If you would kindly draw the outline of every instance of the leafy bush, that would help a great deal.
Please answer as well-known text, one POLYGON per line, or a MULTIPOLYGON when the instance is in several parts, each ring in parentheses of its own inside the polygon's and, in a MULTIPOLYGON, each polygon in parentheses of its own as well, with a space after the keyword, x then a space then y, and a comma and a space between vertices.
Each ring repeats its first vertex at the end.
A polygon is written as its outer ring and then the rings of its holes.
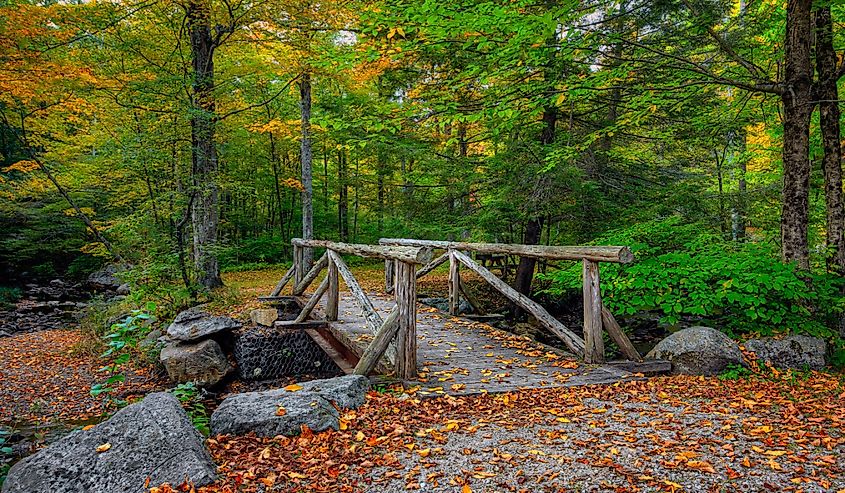
POLYGON ((92 396, 105 395, 110 405, 122 406, 124 402, 111 397, 119 384, 125 381, 126 376, 121 370, 131 359, 130 351, 137 346, 138 342, 143 336, 145 323, 154 319, 152 312, 156 309, 155 304, 149 302, 144 310, 135 310, 121 322, 116 323, 111 326, 111 331, 105 337, 107 349, 100 357, 109 361, 100 371, 108 373, 108 378, 103 382, 93 385, 90 392, 92 396))
MULTIPOLYGON (((835 322, 845 308, 845 302, 839 294, 842 279, 826 274, 813 274, 799 271, 792 265, 783 264, 772 247, 767 244, 726 242, 698 224, 684 224, 677 218, 641 224, 603 238, 597 243, 629 245, 635 253, 638 261, 626 266, 603 264, 601 270, 603 298, 610 311, 619 314, 632 314, 645 311, 656 311, 662 314, 662 322, 674 325, 683 317, 695 319, 721 328, 730 334, 755 332, 765 335, 785 332, 802 333, 830 339, 836 337, 835 322)), ((546 275, 551 282, 550 293, 559 294, 581 287, 580 266, 546 275)))
POLYGON ((19 300, 21 296, 21 292, 19 288, 1 287, 0 285, 0 309, 9 309, 13 307, 15 303, 19 300))
POLYGON ((195 428, 206 437, 210 434, 210 417, 207 409, 201 400, 200 391, 193 382, 189 382, 178 385, 171 391, 174 395, 182 404, 189 416, 195 428))

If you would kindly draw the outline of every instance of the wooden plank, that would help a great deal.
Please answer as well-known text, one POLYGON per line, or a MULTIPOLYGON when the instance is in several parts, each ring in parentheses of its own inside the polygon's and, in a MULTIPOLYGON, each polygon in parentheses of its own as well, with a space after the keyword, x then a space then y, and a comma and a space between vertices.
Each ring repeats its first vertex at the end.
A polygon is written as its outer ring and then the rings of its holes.
POLYGON ((367 375, 372 372, 387 350, 390 343, 396 335, 399 328, 399 309, 397 305, 390 313, 380 328, 377 335, 370 343, 361 356, 354 370, 354 374, 367 375))
POLYGON ((294 275, 296 270, 295 265, 292 265, 270 293, 269 297, 277 297, 285 286, 290 280, 294 275))
POLYGON ((584 340, 585 344, 584 360, 588 363, 604 363, 604 344, 602 336, 602 316, 601 312, 602 304, 600 290, 599 268, 597 263, 586 259, 582 261, 583 283, 584 340))
POLYGON ((394 275, 395 261, 390 259, 385 259, 385 293, 392 293, 394 289, 394 275))
POLYGON ((607 331, 611 338, 617 345, 624 356, 629 360, 639 362, 643 361, 642 357, 633 345, 616 320, 612 313, 606 307, 602 306, 602 322, 603 326, 607 331))
POLYGON ((293 290, 293 294, 297 296, 302 294, 328 264, 328 258, 326 254, 324 254, 303 277, 301 281, 296 284, 293 290))
POLYGON ((398 309, 398 331, 396 335, 396 345, 397 349, 396 360, 396 377, 405 380, 415 378, 417 374, 417 346, 416 323, 417 314, 416 293, 416 263, 397 262, 396 275, 395 296, 398 309))
POLYGON ((583 357, 585 345, 583 340, 571 331, 564 325, 553 317, 541 306, 532 300, 518 292, 488 270, 480 266, 465 254, 455 250, 456 259, 480 276, 500 292, 521 308, 528 312, 564 342, 570 350, 583 357))
POLYGON ((455 256, 453 251, 449 250, 449 286, 448 293, 449 313, 454 316, 458 314, 460 299, 460 264, 455 256))
POLYGON ((416 276, 418 280, 445 262, 449 259, 449 255, 447 251, 418 270, 416 276))
POLYGON ((281 330, 300 330, 309 329, 324 328, 328 326, 328 322, 325 320, 307 320, 302 322, 288 321, 276 321, 274 324, 274 328, 281 330))
POLYGON ((335 363, 345 374, 352 374, 354 370, 353 366, 319 331, 315 329, 306 329, 305 331, 335 363))
POLYGON ((338 320, 339 287, 339 280, 337 268, 333 261, 329 261, 327 278, 328 280, 328 286, 326 306, 326 319, 330 321, 338 320))
POLYGON ((303 255, 303 249, 293 244, 293 266, 295 271, 294 278, 294 285, 300 284, 304 276, 306 271, 305 271, 303 255))
POLYGON ((556 260, 581 260, 585 259, 597 262, 631 263, 635 258, 627 246, 561 246, 479 243, 455 242, 408 239, 384 238, 379 240, 379 245, 425 247, 443 249, 453 249, 463 251, 471 251, 486 254, 502 254, 556 260))
POLYGON ((342 243, 323 240, 304 240, 296 238, 292 240, 293 245, 301 247, 320 247, 332 250, 339 253, 348 254, 364 257, 372 258, 393 259, 409 263, 420 264, 426 264, 431 260, 432 252, 430 248, 426 247, 389 246, 377 245, 355 244, 342 243))
POLYGON ((297 323, 305 321, 317 305, 321 297, 325 294, 328 289, 329 283, 329 279, 327 275, 323 280, 311 297, 295 320, 293 321, 297 323))

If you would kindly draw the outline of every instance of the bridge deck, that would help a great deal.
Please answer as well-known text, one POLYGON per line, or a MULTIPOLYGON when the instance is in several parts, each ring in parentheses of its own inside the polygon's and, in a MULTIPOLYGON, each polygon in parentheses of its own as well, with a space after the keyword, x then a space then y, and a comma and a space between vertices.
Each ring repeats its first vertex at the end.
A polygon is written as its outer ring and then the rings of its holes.
MULTIPOLYGON (((567 357, 533 341, 494 328, 488 325, 449 315, 424 305, 418 305, 417 325, 419 376, 417 394, 421 396, 443 394, 461 395, 488 392, 504 392, 526 388, 539 388, 611 383, 623 380, 642 377, 642 372, 661 372, 667 369, 664 363, 609 363, 601 366, 587 365, 571 356, 567 357)), ((362 313, 351 294, 342 292, 339 300, 338 321, 330 323, 330 329, 337 339, 358 356, 373 339, 362 313)), ((384 319, 394 304, 385 294, 367 293, 376 309, 384 319)))

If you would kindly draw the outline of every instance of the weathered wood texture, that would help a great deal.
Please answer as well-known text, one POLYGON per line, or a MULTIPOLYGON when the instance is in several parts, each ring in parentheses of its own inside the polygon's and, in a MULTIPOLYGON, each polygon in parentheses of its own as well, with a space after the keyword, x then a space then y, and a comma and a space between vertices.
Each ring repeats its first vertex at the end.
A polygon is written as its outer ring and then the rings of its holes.
POLYGON ((291 279, 294 275, 296 270, 296 266, 292 265, 270 293, 269 297, 275 297, 279 295, 283 289, 291 279))
POLYGON ((399 309, 396 305, 385 320, 377 334, 364 351, 359 360, 354 370, 354 374, 365 375, 370 374, 375 368, 387 350, 390 343, 396 335, 399 328, 399 309))
POLYGON ((324 248, 332 250, 339 253, 347 254, 370 258, 394 259, 404 262, 418 264, 427 264, 431 259, 431 248, 425 247, 387 246, 377 245, 355 244, 342 243, 323 240, 312 240, 292 239, 292 245, 300 247, 307 247, 324 248))
POLYGON ((325 277, 308 301, 300 313, 294 321, 296 324, 306 320, 317 305, 317 304, 328 289, 329 285, 329 278, 325 277))
POLYGON ((385 293, 392 293, 394 289, 394 277, 395 261, 391 259, 385 259, 385 293))
POLYGON ((311 268, 295 286, 293 289, 293 294, 298 296, 302 294, 318 276, 323 269, 328 265, 328 258, 325 253, 311 268))
POLYGON ((602 304, 600 290, 600 278, 598 264, 589 260, 583 260, 583 303, 584 325, 584 341, 585 345, 584 360, 588 363, 604 363, 604 344, 602 336, 602 304))
POLYGON ((306 272, 305 267, 304 256, 303 249, 293 244, 293 266, 295 271, 294 274, 294 286, 298 285, 304 277, 306 272))
POLYGON ((465 251, 471 251, 486 254, 503 254, 552 260, 586 260, 621 263, 631 263, 635 258, 627 246, 555 246, 535 245, 455 242, 427 240, 405 239, 384 238, 379 240, 380 245, 424 247, 465 251))
POLYGON ((370 300, 365 293, 349 268, 338 254, 332 250, 327 250, 330 259, 336 266, 340 275, 343 279, 350 291, 358 302, 369 324, 370 328, 373 333, 377 332, 383 322, 381 318, 376 312, 370 300))
POLYGON ((415 378, 417 374, 417 345, 416 322, 417 315, 416 288, 416 263, 397 262, 396 269, 395 298, 398 310, 398 331, 396 337, 397 352, 396 357, 396 376, 404 380, 415 378))
POLYGON ((584 341, 551 315, 540 305, 515 290, 488 270, 480 266, 465 254, 454 250, 454 255, 463 264, 481 277, 518 306, 532 315, 565 343, 570 350, 579 355, 583 355, 585 346, 584 341))
POLYGON ((449 256, 448 252, 441 255, 430 262, 421 268, 417 272, 417 279, 421 278, 448 260, 449 260, 449 256))
MULTIPOLYGON (((556 352, 552 348, 526 340, 484 324, 450 316, 435 310, 420 309, 417 316, 418 364, 421 372, 425 370, 427 382, 412 380, 408 384, 420 387, 415 397, 425 397, 445 394, 464 395, 485 392, 508 392, 528 388, 542 388, 614 383, 619 381, 636 379, 638 373, 651 374, 670 371, 668 362, 611 362, 604 365, 558 365, 562 360, 546 358, 546 354, 556 352)), ((356 355, 362 355, 372 343, 373 336, 351 293, 341 292, 339 321, 330 323, 330 331, 356 355)), ((370 297, 377 311, 385 318, 396 307, 392 297, 370 293, 370 297)), ((391 373, 393 368, 381 364, 374 370, 378 373, 391 373)), ((574 360, 573 356, 563 357, 574 360)))
POLYGON ((642 357, 633 345, 616 320, 612 313, 606 307, 602 306, 602 324, 612 340, 616 343, 623 355, 629 360, 639 362, 643 361, 642 357))
POLYGON ((336 264, 329 260, 327 280, 328 278, 328 286, 326 308, 326 319, 329 321, 336 321, 338 317, 339 282, 339 276, 336 264))
POLYGON ((460 263, 454 254, 455 252, 450 250, 449 253, 449 279, 448 277, 449 287, 448 291, 449 313, 457 316, 460 304, 460 263))
POLYGON ((330 340, 329 340, 319 331, 315 329, 306 329, 305 331, 338 366, 345 374, 353 374, 354 369, 346 357, 334 347, 330 340))

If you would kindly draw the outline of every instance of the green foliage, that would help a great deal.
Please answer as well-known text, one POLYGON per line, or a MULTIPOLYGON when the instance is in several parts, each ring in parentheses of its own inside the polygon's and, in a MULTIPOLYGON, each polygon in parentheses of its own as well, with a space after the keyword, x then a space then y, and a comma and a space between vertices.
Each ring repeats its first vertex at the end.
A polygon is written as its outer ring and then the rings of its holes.
MULTIPOLYGON (((829 275, 799 272, 793 265, 783 264, 766 244, 726 242, 700 224, 682 222, 677 216, 665 220, 640 224, 599 239, 599 243, 630 245, 637 258, 635 263, 625 266, 602 265, 603 299, 612 312, 625 315, 646 311, 659 311, 665 324, 676 324, 683 318, 695 319, 721 328, 729 333, 802 333, 830 339, 836 336, 835 321, 845 308, 845 302, 839 294, 842 279, 829 275)), ((553 282, 549 292, 560 294, 568 290, 580 289, 580 269, 570 268, 546 276, 553 282)))
POLYGON ((748 377, 754 374, 751 370, 744 366, 735 364, 730 364, 718 377, 719 379, 724 380, 738 380, 742 378, 748 377))
POLYGON ((0 286, 0 309, 9 309, 13 307, 16 302, 20 299, 21 293, 20 288, 10 287, 6 287, 0 286))
POLYGON ((7 446, 7 441, 12 432, 4 428, 0 428, 0 486, 2 486, 7 476, 7 474, 11 466, 13 452, 12 448, 7 446))
POLYGON ((208 411, 202 401, 201 396, 201 392, 193 382, 187 382, 179 385, 170 391, 182 404, 189 416, 194 426, 205 436, 210 435, 210 417, 208 411))
POLYGON ((121 322, 113 324, 109 333, 104 336, 106 342, 107 350, 100 356, 109 362, 99 370, 109 375, 105 381, 93 385, 90 392, 93 397, 103 395, 109 405, 121 406, 126 403, 122 400, 113 398, 112 395, 118 386, 125 381, 126 375, 120 370, 130 362, 132 355, 131 350, 136 348, 139 340, 143 337, 147 322, 154 320, 152 313, 156 308, 155 303, 148 303, 143 310, 135 310, 121 322))

